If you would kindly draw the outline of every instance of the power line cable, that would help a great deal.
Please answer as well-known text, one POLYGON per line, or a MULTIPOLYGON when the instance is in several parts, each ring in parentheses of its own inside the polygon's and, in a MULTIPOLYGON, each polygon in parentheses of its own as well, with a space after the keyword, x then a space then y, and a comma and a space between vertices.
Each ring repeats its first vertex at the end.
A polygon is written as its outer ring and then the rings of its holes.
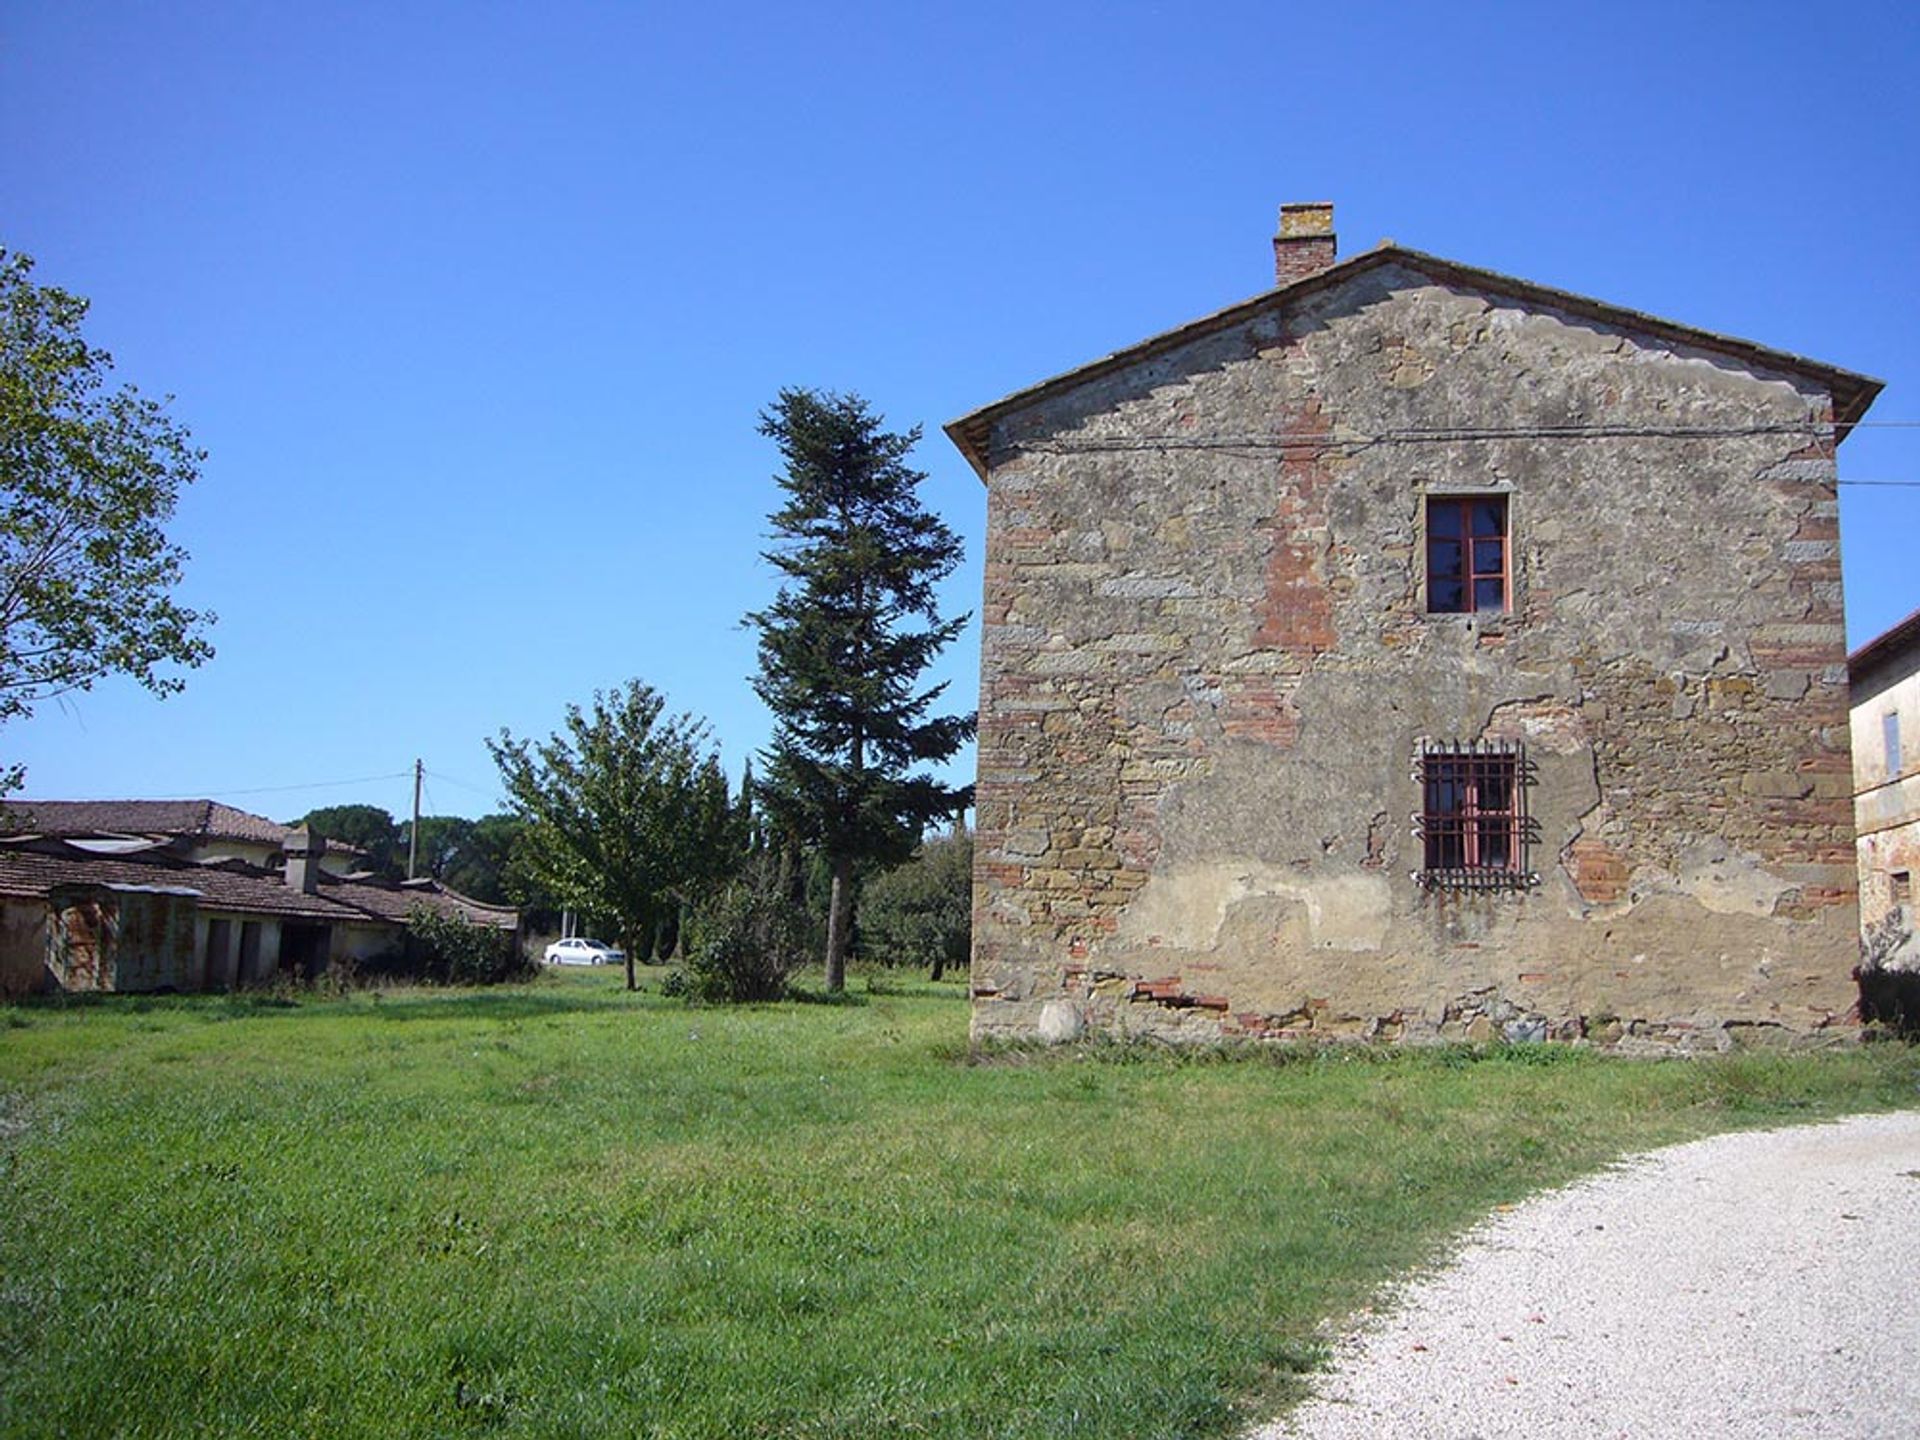
POLYGON ((435 778, 454 785, 460 788, 491 798, 497 795, 497 790, 479 786, 435 770, 428 769, 425 773, 435 778))
POLYGON ((223 796, 280 793, 374 783, 386 780, 407 778, 411 771, 335 780, 307 782, 296 784, 260 787, 206 787, 197 789, 192 793, 212 798, 223 796))

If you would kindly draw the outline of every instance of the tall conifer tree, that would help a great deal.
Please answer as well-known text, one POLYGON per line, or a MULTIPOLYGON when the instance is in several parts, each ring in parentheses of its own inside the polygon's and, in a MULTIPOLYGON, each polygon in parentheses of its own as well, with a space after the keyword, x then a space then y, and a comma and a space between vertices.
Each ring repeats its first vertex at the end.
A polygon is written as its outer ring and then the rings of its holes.
POLYGON ((962 559, 962 542, 944 522, 921 507, 917 488, 926 475, 905 463, 921 432, 892 433, 860 397, 789 387, 761 417, 760 431, 777 443, 786 467, 778 482, 788 499, 770 518, 775 544, 764 556, 784 577, 775 603, 746 617, 758 630, 760 672, 753 687, 777 718, 761 795, 793 829, 824 852, 831 877, 826 963, 828 989, 842 989, 851 934, 854 878, 863 865, 897 863, 910 855, 925 825, 969 803, 971 789, 946 786, 920 768, 949 759, 974 733, 974 715, 929 715, 946 685, 920 686, 921 675, 969 618, 940 619, 935 588, 962 559))

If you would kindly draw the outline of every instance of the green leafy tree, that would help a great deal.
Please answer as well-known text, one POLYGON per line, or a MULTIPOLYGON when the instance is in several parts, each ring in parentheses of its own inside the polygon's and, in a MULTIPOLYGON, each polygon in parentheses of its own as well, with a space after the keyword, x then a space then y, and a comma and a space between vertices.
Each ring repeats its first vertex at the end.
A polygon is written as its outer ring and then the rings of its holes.
POLYGON ((610 693, 596 692, 590 707, 567 706, 563 730, 542 743, 516 739, 506 731, 488 744, 512 806, 528 826, 514 862, 562 903, 613 920, 627 956, 627 987, 636 987, 635 960, 662 922, 722 879, 736 852, 731 841, 734 823, 724 781, 706 724, 689 715, 665 716, 664 697, 638 680, 610 693))
POLYGON ((510 883, 510 867, 513 848, 525 828, 524 821, 513 815, 497 813, 483 816, 473 823, 463 849, 449 861, 446 871, 440 878, 457 891, 487 903, 506 904, 515 900, 510 883))
POLYGON ((971 932, 972 836, 962 832, 928 839, 911 859, 866 881, 861 895, 861 953, 884 965, 926 967, 932 980, 940 980, 948 967, 961 968, 968 963, 971 932))
POLYGON ((399 823, 395 854, 402 856, 413 853, 416 875, 429 876, 452 886, 448 872, 460 865, 471 846, 475 822, 462 816, 421 816, 416 830, 411 820, 399 823))
MULTIPOLYGON (((494 814, 473 820, 457 816, 422 816, 419 823, 417 846, 412 846, 417 874, 434 878, 454 890, 475 899, 497 904, 509 903, 508 872, 513 844, 524 828, 524 822, 512 815, 494 814)), ((400 824, 395 857, 407 854, 414 835, 411 821, 400 824)))
POLYGON ((377 874, 395 878, 403 874, 401 831, 389 811, 364 803, 316 808, 290 823, 297 828, 305 828, 328 839, 363 851, 365 868, 377 874))
MULTIPOLYGON (((43 700, 89 688, 109 674, 125 674, 162 697, 184 686, 173 666, 197 667, 213 653, 203 633, 214 617, 179 605, 171 596, 187 556, 164 532, 182 489, 196 480, 204 454, 163 406, 129 386, 111 387, 112 357, 80 334, 90 303, 63 290, 32 283, 30 258, 0 248, 0 721, 25 717, 43 700)), ((15 766, 0 777, 0 793, 17 785, 23 773, 15 766)))
POLYGON ((770 810, 825 857, 830 879, 825 960, 828 990, 842 990, 852 931, 855 879, 860 867, 896 863, 909 855, 926 824, 965 805, 968 791, 947 786, 919 767, 948 760, 974 734, 974 715, 931 715, 944 685, 922 686, 919 678, 968 618, 940 619, 935 588, 960 562, 962 543, 946 524, 922 507, 916 490, 925 476, 905 463, 921 432, 892 433, 859 396, 789 388, 761 418, 760 432, 776 442, 786 466, 778 481, 788 499, 770 518, 776 546, 764 556, 784 577, 775 603, 746 617, 759 631, 757 692, 777 719, 764 787, 770 810))

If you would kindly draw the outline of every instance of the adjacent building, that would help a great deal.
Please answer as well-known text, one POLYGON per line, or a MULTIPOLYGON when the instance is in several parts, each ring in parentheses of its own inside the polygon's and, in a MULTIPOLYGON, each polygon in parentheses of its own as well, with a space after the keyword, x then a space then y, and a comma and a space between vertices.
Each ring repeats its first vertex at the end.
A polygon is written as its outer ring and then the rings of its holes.
POLYGON ((1169 1038, 1582 1038, 1630 1048, 1811 1040, 1855 1025, 1856 879, 1834 456, 1881 386, 1845 369, 1394 245, 1338 261, 1330 205, 1283 206, 1271 290, 979 409, 946 430, 988 486, 973 982, 975 1037, 1148 1036, 1169 1038))
POLYGON ((472 900, 431 880, 403 881, 329 871, 324 839, 228 808, 162 810, 164 806, 205 807, 212 802, 32 802, 11 808, 16 817, 32 810, 37 828, 0 838, 0 995, 95 991, 218 990, 285 980, 304 981, 404 954, 410 920, 422 910, 511 934, 520 929, 517 911, 472 900))
POLYGON ((1920 969, 1913 938, 1914 875, 1920 871, 1920 610, 1850 655, 1855 809, 1863 947, 1869 959, 1896 969, 1920 969))

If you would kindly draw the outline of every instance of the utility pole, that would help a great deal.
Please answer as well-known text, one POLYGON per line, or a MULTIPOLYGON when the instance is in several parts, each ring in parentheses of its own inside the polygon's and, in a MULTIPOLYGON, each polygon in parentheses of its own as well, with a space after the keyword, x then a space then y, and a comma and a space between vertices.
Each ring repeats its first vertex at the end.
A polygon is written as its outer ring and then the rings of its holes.
POLYGON ((409 833, 409 846, 407 876, 409 880, 414 880, 416 873, 418 834, 423 783, 423 761, 417 757, 414 768, 414 786, 412 816, 412 821, 409 833))

